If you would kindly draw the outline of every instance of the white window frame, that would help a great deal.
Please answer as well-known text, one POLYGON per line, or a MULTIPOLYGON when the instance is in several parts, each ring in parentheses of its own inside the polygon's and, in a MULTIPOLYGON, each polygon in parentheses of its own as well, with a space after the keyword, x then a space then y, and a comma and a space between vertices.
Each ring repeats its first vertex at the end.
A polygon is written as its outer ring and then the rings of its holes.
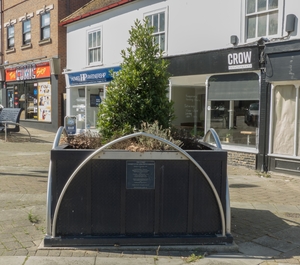
MULTIPOLYGON (((253 13, 249 14, 247 14, 247 1, 249 0, 245 0, 244 3, 244 34, 245 42, 252 42, 257 40, 261 38, 262 37, 266 37, 270 39, 275 38, 283 37, 284 14, 283 7, 284 1, 282 0, 278 0, 278 8, 270 10, 263 11, 257 12, 257 10, 253 13), (267 32, 265 36, 257 36, 258 28, 258 16, 264 14, 268 14, 268 17, 269 17, 270 12, 271 13, 275 11, 279 12, 278 13, 278 29, 277 34, 271 35, 267 34, 269 33, 267 32), (251 38, 247 38, 248 25, 247 24, 247 18, 252 16, 256 16, 256 22, 255 37, 251 38)), ((266 26, 268 31, 269 19, 268 18, 267 17, 267 24, 266 26)), ((257 8, 257 1, 259 0, 255 0, 256 2, 256 8, 257 8)), ((267 0, 267 6, 268 8, 268 4, 269 0, 267 0)))
MULTIPOLYGON (((144 14, 144 20, 147 17, 155 15, 162 13, 166 14, 165 15, 165 22, 164 31, 160 31, 153 33, 153 37, 158 36, 164 33, 165 35, 165 41, 163 53, 167 54, 168 48, 168 9, 166 8, 162 8, 164 9, 161 9, 150 12, 144 14)), ((160 43, 159 44, 160 46, 160 43)))
POLYGON ((86 49, 87 53, 87 64, 88 66, 101 65, 103 64, 103 29, 102 27, 98 27, 91 30, 87 31, 86 37, 87 43, 86 49), (100 44, 95 46, 96 47, 89 47, 89 38, 90 34, 96 33, 99 32, 100 32, 100 44), (90 62, 90 50, 92 50, 93 49, 100 49, 100 60, 96 61, 90 62))
POLYGON ((51 13, 47 11, 43 13, 39 16, 41 16, 40 21, 40 28, 41 26, 40 31, 41 29, 40 35, 40 39, 41 41, 46 40, 51 38, 51 13), (45 16, 48 15, 49 17, 49 23, 46 23, 44 26, 43 24, 43 20, 44 16, 45 16), (45 30, 49 30, 49 36, 47 37, 46 38, 44 32, 45 30))

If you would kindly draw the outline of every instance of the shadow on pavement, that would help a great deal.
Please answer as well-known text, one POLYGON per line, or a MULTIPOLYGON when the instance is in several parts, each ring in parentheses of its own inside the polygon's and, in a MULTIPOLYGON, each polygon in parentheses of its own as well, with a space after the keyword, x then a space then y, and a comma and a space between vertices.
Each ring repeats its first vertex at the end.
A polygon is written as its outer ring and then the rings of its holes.
POLYGON ((299 223, 300 219, 298 215, 292 215, 288 213, 283 213, 283 217, 280 217, 267 210, 244 209, 238 208, 231 208, 232 217, 231 228, 234 241, 239 247, 239 251, 246 255, 255 256, 259 256, 267 258, 270 257, 275 257, 279 259, 292 258, 297 251, 299 256, 300 230, 299 223))

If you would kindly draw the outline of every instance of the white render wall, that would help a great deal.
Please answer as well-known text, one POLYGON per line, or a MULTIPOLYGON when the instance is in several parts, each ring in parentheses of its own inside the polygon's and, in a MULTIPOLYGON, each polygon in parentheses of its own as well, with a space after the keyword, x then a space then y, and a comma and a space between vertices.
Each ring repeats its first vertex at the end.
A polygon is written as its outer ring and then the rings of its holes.
POLYGON ((87 32, 98 27, 102 27, 103 53, 103 67, 114 65, 119 65, 121 61, 120 51, 128 46, 129 31, 135 19, 142 20, 145 15, 154 11, 167 10, 168 22, 167 40, 168 40, 167 56, 184 54, 188 53, 232 47, 230 43, 230 35, 240 35, 241 0, 168 0, 164 1, 158 0, 144 0, 142 1, 137 1, 101 14, 74 23, 67 26, 67 68, 73 71, 80 70, 87 66, 87 32))
MULTIPOLYGON (((120 51, 128 46, 129 31, 135 19, 142 20, 147 14, 161 10, 167 10, 167 18, 166 20, 168 24, 167 37, 168 46, 166 55, 169 56, 228 48, 233 46, 230 42, 230 35, 237 35, 239 40, 239 45, 244 44, 245 29, 245 0, 140 0, 114 9, 74 23, 67 26, 67 68, 73 71, 79 71, 88 67, 87 62, 87 31, 101 27, 102 31, 103 63, 102 67, 107 67, 119 65, 121 61, 120 51)), ((282 6, 282 10, 283 23, 281 23, 282 31, 281 36, 285 36, 285 19, 287 14, 294 14, 300 18, 300 0, 279 0, 279 6, 282 6)), ((300 37, 299 31, 300 27, 299 22, 297 18, 296 33, 291 34, 291 39, 300 37)))

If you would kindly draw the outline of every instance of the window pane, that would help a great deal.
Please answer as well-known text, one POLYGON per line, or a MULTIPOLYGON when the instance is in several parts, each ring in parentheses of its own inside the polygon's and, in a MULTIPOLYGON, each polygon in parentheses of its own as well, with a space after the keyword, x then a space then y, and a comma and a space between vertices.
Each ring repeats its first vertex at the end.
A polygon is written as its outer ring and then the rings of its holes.
POLYGON ((255 0, 248 0, 247 3, 247 14, 254 13, 255 11, 255 0))
POLYGON ((154 14, 156 15, 153 15, 153 20, 154 32, 158 32, 158 14, 154 14))
POLYGON ((50 25, 50 13, 47 13, 43 14, 41 19, 42 21, 42 27, 44 27, 50 25))
POLYGON ((269 35, 274 35, 278 33, 278 13, 276 12, 269 15, 269 35))
POLYGON ((101 33, 99 30, 97 33, 97 37, 96 46, 100 46, 101 40, 101 33))
POLYGON ((92 46, 92 34, 89 34, 88 37, 88 47, 91 48, 92 46))
POLYGON ((89 53, 89 63, 93 63, 93 50, 90 50, 89 53))
POLYGON ((9 45, 9 47, 13 47, 14 45, 14 38, 10 38, 8 41, 9 45))
POLYGON ((294 139, 295 117, 295 110, 296 88, 293 86, 277 86, 275 89, 274 96, 275 98, 273 128, 273 153, 277 154, 288 155, 293 155, 294 145, 294 139))
POLYGON ((146 19, 148 19, 148 22, 149 26, 152 26, 152 16, 146 16, 146 19))
POLYGON ((23 22, 23 32, 25 33, 30 31, 31 29, 31 25, 30 20, 27 20, 23 22))
POLYGON ((154 42, 159 45, 159 35, 155 35, 154 38, 154 42))
POLYGON ((47 27, 43 29, 43 33, 42 36, 43 38, 41 39, 45 39, 50 38, 50 27, 47 27))
POLYGON ((101 61, 101 50, 99 47, 97 50, 97 60, 98 62, 101 61))
POLYGON ((258 17, 258 30, 257 37, 266 36, 267 19, 267 15, 261 15, 259 16, 258 17))
POLYGON ((256 25, 256 17, 249 17, 247 20, 247 27, 248 25, 247 32, 247 38, 253 38, 255 37, 256 25))
POLYGON ((97 38, 96 37, 97 33, 95 32, 93 33, 92 42, 92 47, 96 47, 96 42, 97 38))
POLYGON ((160 34, 160 48, 163 52, 165 49, 165 34, 160 34))
POLYGON ((268 5, 269 9, 279 8, 278 7, 278 0, 269 0, 269 7, 268 5))
POLYGON ((14 36, 14 26, 10 26, 8 29, 8 37, 10 38, 14 36))
POLYGON ((260 12, 258 11, 262 11, 266 10, 266 0, 258 0, 258 6, 257 11, 260 12))
POLYGON ((165 29, 165 14, 164 13, 160 13, 160 21, 159 26, 160 24, 159 31, 164 31, 165 29))
POLYGON ((30 42, 31 37, 31 33, 30 32, 25 34, 24 35, 24 41, 28 42, 29 40, 30 42))

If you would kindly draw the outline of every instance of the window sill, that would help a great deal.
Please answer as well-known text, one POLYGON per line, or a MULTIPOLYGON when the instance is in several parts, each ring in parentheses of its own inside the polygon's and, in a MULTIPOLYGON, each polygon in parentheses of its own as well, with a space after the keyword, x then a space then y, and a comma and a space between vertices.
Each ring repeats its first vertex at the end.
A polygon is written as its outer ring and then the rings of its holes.
POLYGON ((48 39, 41 40, 39 41, 39 45, 42 45, 47 44, 52 42, 51 38, 46 38, 48 39))
POLYGON ((15 48, 11 48, 6 50, 6 54, 12 53, 16 51, 15 48))
POLYGON ((32 44, 30 42, 29 44, 25 44, 21 46, 21 50, 32 48, 32 44))

